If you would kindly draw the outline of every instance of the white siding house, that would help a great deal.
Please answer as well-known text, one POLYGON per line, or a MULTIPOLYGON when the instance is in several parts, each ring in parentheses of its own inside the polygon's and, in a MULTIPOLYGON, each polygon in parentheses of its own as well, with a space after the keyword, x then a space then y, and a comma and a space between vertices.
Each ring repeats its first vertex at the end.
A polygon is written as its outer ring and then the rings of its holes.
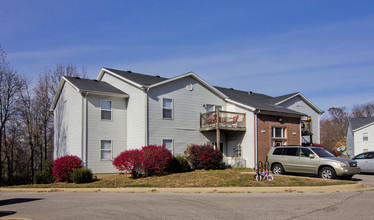
MULTIPOLYGON (((188 144, 212 144, 224 153, 225 162, 229 165, 237 162, 238 157, 241 166, 253 168, 257 162, 258 147, 257 140, 257 113, 295 117, 300 118, 304 115, 311 115, 317 121, 321 112, 313 104, 300 94, 289 99, 293 94, 275 98, 261 94, 212 86, 197 75, 191 72, 171 78, 166 78, 107 68, 103 68, 95 80, 82 79, 74 77, 62 77, 60 84, 51 108, 54 112, 55 122, 55 139, 54 158, 71 154, 79 156, 83 160, 84 166, 90 168, 95 173, 111 173, 116 172, 111 160, 125 150, 138 149, 149 144, 164 145, 175 155, 183 154, 188 144), (304 108, 295 108, 292 103, 296 100, 303 103, 304 108)), ((319 140, 319 126, 312 132, 319 140)))
POLYGON ((81 158, 85 167, 89 167, 95 173, 111 173, 115 172, 112 162, 113 157, 127 149, 127 139, 126 127, 127 123, 126 102, 128 95, 106 83, 93 80, 81 79, 77 77, 63 77, 61 81, 51 108, 54 112, 55 133, 54 158, 56 158, 67 155, 75 155, 81 158))
POLYGON ((374 151, 374 117, 367 117, 363 118, 349 118, 348 122, 347 131, 346 138, 347 136, 347 154, 352 157, 360 153, 370 151, 374 151))

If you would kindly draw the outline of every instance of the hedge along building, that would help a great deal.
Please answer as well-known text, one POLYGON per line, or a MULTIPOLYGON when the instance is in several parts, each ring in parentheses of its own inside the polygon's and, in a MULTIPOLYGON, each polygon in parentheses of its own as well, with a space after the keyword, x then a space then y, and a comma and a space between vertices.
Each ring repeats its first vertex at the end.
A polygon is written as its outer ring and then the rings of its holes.
POLYGON ((112 173, 116 171, 112 165, 112 159, 125 150, 134 149, 151 144, 165 145, 174 155, 183 153, 186 148, 187 144, 212 144, 221 150, 225 156, 225 162, 230 163, 239 158, 242 166, 254 167, 258 159, 263 160, 270 146, 278 144, 287 145, 297 145, 302 144, 301 125, 303 118, 308 116, 312 118, 311 122, 318 131, 313 133, 315 141, 319 139, 319 116, 322 112, 302 95, 293 96, 291 102, 299 103, 298 106, 306 106, 316 114, 311 114, 303 108, 292 109, 295 105, 283 106, 278 104, 282 98, 244 91, 212 86, 196 74, 191 72, 168 79, 158 76, 153 76, 107 68, 103 68, 96 80, 92 80, 69 77, 62 77, 51 108, 54 112, 55 131, 54 158, 70 154, 76 155, 82 158, 85 167, 91 168, 94 173, 112 173))

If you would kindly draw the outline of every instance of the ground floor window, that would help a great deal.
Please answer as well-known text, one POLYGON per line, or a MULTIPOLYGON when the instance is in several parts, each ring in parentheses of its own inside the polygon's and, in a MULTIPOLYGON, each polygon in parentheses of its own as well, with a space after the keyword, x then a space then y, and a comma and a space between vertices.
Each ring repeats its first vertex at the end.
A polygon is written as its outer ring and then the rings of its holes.
POLYGON ((286 138, 286 128, 284 127, 273 127, 272 136, 274 138, 286 138))
POLYGON ((173 140, 171 139, 163 139, 162 141, 164 146, 174 155, 174 151, 173 140))
POLYGON ((273 140, 272 142, 272 146, 282 146, 286 145, 286 141, 284 140, 273 140))
POLYGON ((112 158, 112 141, 110 140, 101 140, 100 158, 102 160, 111 160, 112 158))

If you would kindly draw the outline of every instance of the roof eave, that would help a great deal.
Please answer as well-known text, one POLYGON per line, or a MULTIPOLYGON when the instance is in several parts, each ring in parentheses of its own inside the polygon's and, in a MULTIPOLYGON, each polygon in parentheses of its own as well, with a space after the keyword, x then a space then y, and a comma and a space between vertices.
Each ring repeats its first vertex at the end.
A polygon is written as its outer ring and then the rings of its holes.
POLYGON ((263 110, 259 109, 260 110, 259 114, 263 114, 279 116, 290 117, 294 117, 301 118, 303 116, 308 116, 305 114, 301 113, 297 114, 299 113, 290 113, 274 111, 267 110, 263 110))
POLYGON ((227 102, 230 102, 231 103, 247 109, 248 109, 253 112, 256 111, 256 108, 255 108, 251 106, 246 105, 236 101, 231 100, 231 99, 228 98, 224 100, 227 102))
POLYGON ((65 83, 66 82, 79 92, 79 89, 71 83, 68 79, 63 76, 62 76, 58 87, 54 98, 51 106, 50 111, 53 111, 55 108, 59 98, 60 94, 65 83))
POLYGON ((142 85, 130 80, 115 73, 105 68, 102 68, 97 78, 98 81, 101 81, 102 78, 105 72, 106 72, 115 76, 125 81, 130 84, 134 85, 134 86, 139 88, 140 89, 144 88, 145 87, 147 86, 142 85))
POLYGON ((79 90, 79 93, 84 94, 101 95, 105 95, 109 96, 125 98, 129 98, 129 95, 127 94, 116 93, 106 92, 97 91, 89 90, 79 90))
POLYGON ((374 125, 374 122, 370 122, 372 123, 369 123, 360 127, 357 128, 351 131, 355 132, 358 131, 370 126, 374 125))

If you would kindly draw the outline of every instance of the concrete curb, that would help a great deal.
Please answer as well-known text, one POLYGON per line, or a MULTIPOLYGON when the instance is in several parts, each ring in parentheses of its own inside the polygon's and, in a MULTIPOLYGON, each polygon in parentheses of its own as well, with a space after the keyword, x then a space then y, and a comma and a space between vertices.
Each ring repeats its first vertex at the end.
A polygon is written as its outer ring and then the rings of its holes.
POLYGON ((369 186, 365 186, 361 183, 356 183, 354 184, 342 185, 320 186, 309 186, 303 187, 299 186, 283 187, 217 187, 195 188, 167 188, 147 187, 143 187, 111 188, 0 188, 0 192, 36 192, 40 193, 59 192, 82 193, 97 193, 102 192, 125 193, 316 193, 331 192, 354 191, 363 191, 374 190, 374 187, 369 186))

